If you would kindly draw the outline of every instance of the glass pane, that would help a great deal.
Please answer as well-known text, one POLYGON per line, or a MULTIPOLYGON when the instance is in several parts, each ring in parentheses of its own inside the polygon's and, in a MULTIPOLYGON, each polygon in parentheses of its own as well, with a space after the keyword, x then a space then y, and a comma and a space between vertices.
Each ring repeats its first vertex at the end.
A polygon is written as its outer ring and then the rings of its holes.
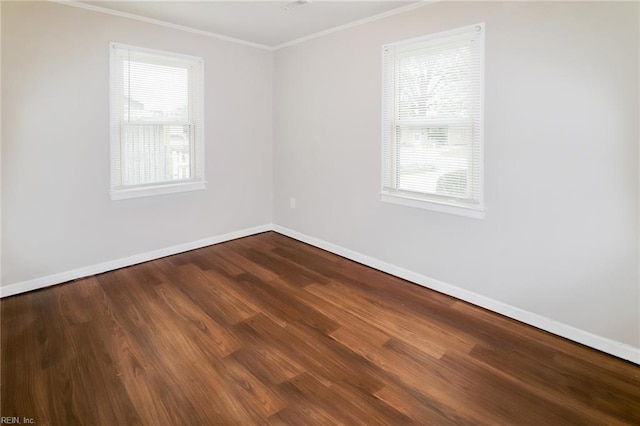
POLYGON ((467 118, 471 116, 474 83, 473 79, 472 52, 470 44, 433 52, 417 52, 413 55, 399 58, 397 63, 398 113, 398 119, 467 118))
POLYGON ((188 104, 189 72, 187 68, 160 65, 142 62, 124 61, 123 66, 124 77, 123 81, 124 97, 123 119, 129 121, 189 121, 188 104))
POLYGON ((123 162, 123 168, 122 172, 124 185, 140 185, 158 182, 187 179, 191 179, 191 138, 189 125, 126 124, 123 128, 123 144, 122 148, 123 162))
POLYGON ((468 177, 471 152, 471 129, 467 127, 451 126, 429 127, 409 127, 397 126, 397 136, 398 145, 397 156, 397 179, 398 189, 408 191, 439 195, 456 198, 466 198, 468 194, 468 177))

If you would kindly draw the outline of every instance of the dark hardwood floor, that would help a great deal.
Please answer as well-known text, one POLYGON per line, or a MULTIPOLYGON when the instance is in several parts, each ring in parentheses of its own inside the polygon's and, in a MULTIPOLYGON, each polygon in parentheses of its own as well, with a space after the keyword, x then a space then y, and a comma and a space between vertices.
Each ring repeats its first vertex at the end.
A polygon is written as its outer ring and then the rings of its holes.
POLYGON ((279 235, 269 232, 1 300, 1 416, 31 418, 39 425, 98 425, 331 424, 364 425, 443 424, 588 425, 640 424, 640 367, 279 235))

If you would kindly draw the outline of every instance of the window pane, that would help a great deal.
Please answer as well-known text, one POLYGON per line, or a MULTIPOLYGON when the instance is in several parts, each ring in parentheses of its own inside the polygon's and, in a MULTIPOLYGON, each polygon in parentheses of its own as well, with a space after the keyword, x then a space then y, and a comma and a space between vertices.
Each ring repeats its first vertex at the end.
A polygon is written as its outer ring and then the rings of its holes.
POLYGON ((407 127, 397 126, 398 156, 397 182, 399 190, 439 195, 456 198, 468 198, 468 176, 470 168, 471 144, 471 128, 452 126, 428 127, 407 127))
POLYGON ((408 56, 401 56, 398 60, 397 68, 398 72, 398 119, 435 118, 469 118, 472 113, 470 101, 474 98, 472 91, 474 87, 473 81, 472 52, 471 47, 468 43, 462 46, 454 46, 444 50, 432 52, 428 51, 424 52, 419 51, 408 56))
POLYGON ((123 119, 130 121, 189 121, 188 111, 189 73, 187 68, 161 65, 149 63, 132 61, 123 61, 123 68, 124 77, 123 82, 124 98, 123 119))
POLYGON ((138 185, 191 178, 191 156, 190 125, 125 124, 123 128, 123 171, 124 185, 138 185))

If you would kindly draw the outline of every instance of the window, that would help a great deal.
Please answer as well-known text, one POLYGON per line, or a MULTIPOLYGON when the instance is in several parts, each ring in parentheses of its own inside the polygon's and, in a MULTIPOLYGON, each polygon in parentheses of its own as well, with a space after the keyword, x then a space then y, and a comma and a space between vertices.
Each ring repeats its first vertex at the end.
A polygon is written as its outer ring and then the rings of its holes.
POLYGON ((203 60, 199 58, 111 43, 110 47, 111 71, 110 81, 111 97, 111 199, 119 199, 155 195, 181 191, 204 189, 203 96, 203 60))
POLYGON ((383 46, 383 155, 382 200, 402 204, 475 217, 483 217, 484 209, 482 197, 483 129, 482 115, 483 65, 483 23, 455 30, 383 46))

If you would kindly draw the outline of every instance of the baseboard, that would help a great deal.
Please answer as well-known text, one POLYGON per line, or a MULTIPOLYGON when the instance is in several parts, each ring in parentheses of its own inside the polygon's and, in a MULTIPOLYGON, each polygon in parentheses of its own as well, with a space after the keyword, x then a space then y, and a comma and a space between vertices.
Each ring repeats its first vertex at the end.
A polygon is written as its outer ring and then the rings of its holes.
POLYGON ((0 286, 0 298, 6 297, 38 289, 93 275, 153 260, 172 255, 208 246, 256 234, 272 230, 274 226, 267 224, 194 241, 114 260, 84 267, 64 272, 4 286, 0 286))
POLYGON ((273 226, 274 231, 365 265, 448 295, 519 321, 543 330, 640 365, 640 348, 633 347, 574 327, 478 294, 458 287, 388 263, 380 260, 317 238, 306 235, 278 225, 273 226))

